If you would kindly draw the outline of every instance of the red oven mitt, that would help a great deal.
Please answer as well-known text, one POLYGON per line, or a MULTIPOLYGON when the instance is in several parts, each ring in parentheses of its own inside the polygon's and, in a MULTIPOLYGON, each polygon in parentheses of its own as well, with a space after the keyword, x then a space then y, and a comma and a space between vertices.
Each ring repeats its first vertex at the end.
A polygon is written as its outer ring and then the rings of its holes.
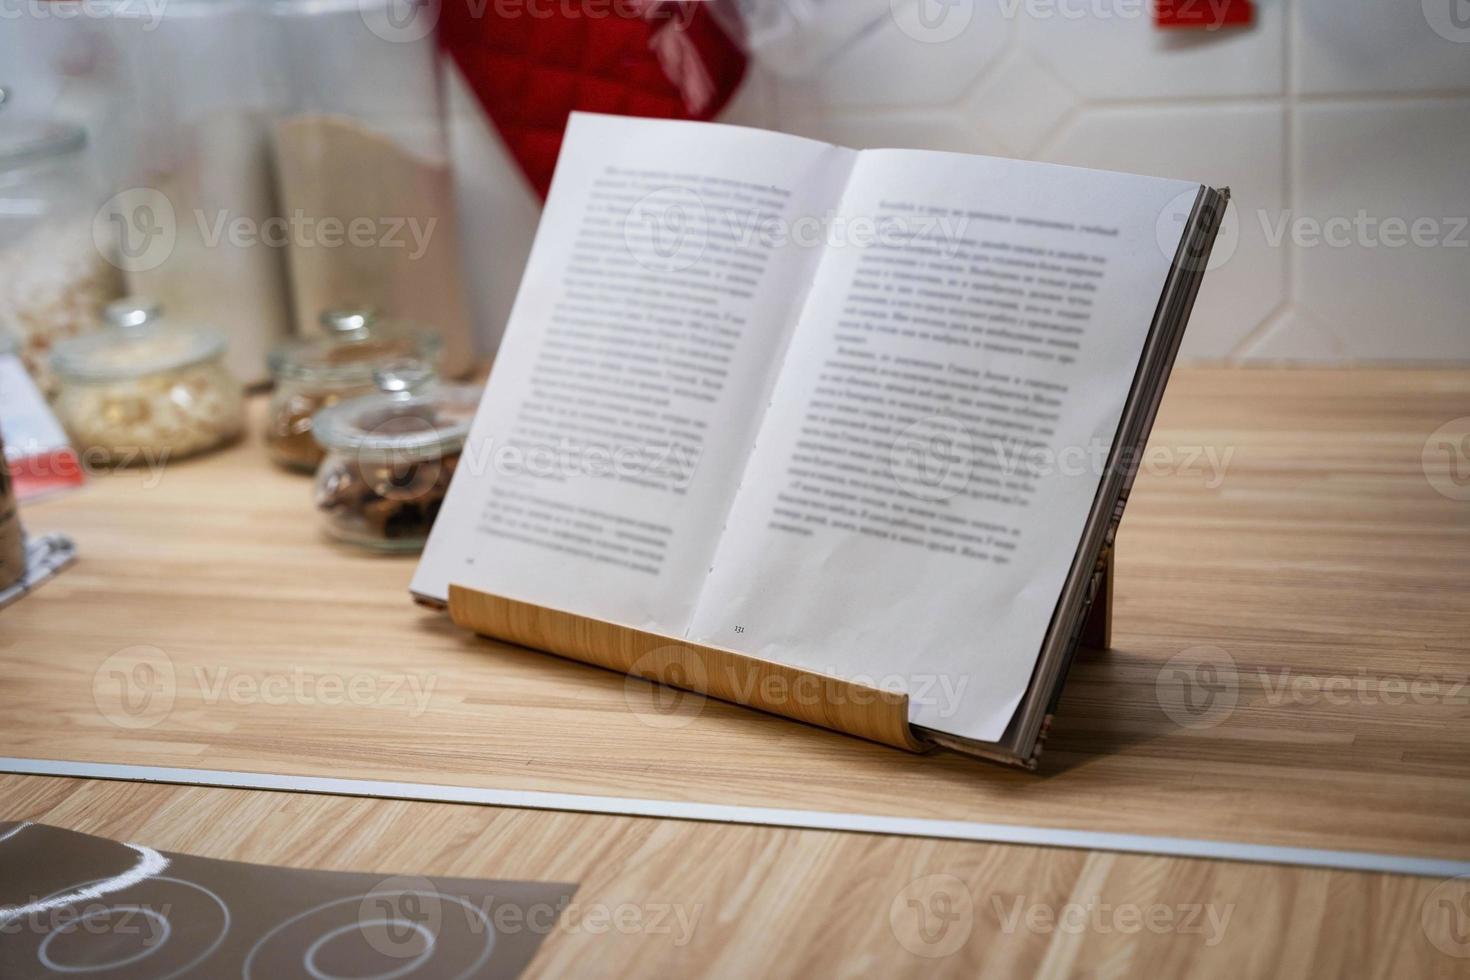
POLYGON ((1244 27, 1254 23, 1254 9, 1252 0, 1156 0, 1154 8, 1156 26, 1165 29, 1194 29, 1213 30, 1223 27, 1244 27))
POLYGON ((705 3, 661 0, 613 0, 596 8, 603 16, 590 16, 593 5, 568 5, 542 0, 497 3, 472 0, 443 0, 439 24, 440 38, 538 194, 545 198, 569 113, 578 110, 650 117, 708 120, 714 117, 733 94, 743 76, 746 60, 736 43, 713 21, 705 3))

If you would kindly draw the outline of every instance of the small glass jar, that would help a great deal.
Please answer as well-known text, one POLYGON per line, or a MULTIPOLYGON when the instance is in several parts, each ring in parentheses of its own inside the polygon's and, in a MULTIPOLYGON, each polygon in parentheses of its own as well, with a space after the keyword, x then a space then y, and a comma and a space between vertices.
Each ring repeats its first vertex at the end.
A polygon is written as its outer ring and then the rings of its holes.
POLYGON ((377 391, 373 375, 378 369, 408 356, 429 364, 435 363, 441 347, 437 335, 396 322, 380 320, 372 310, 346 309, 325 311, 319 319, 326 336, 293 342, 276 349, 270 359, 275 388, 268 411, 265 441, 271 458, 282 467, 302 472, 314 472, 325 455, 312 434, 313 417, 322 409, 351 398, 377 391))
POLYGON ((58 344, 51 362, 61 384, 56 408, 78 451, 90 462, 124 465, 171 461, 218 447, 236 438, 243 429, 243 388, 222 363, 227 345, 221 335, 207 328, 172 324, 162 317, 158 306, 148 301, 126 300, 109 305, 104 313, 105 330, 58 344))
POLYGON ((378 379, 383 392, 346 401, 322 410, 314 421, 313 432, 327 452, 316 476, 315 502, 324 519, 324 529, 333 538, 375 551, 416 552, 422 549, 455 472, 483 389, 479 386, 433 383, 428 368, 397 365, 379 371, 378 379))

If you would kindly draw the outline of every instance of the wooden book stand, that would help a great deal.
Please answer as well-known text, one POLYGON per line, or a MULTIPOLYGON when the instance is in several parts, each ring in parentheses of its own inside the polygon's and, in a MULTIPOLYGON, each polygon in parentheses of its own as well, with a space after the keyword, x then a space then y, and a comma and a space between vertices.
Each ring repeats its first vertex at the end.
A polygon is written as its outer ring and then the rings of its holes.
MULTIPOLYGON (((448 607, 452 622, 479 634, 802 721, 913 752, 926 751, 934 746, 914 732, 909 722, 908 695, 712 647, 450 585, 448 607)), ((1101 562, 1102 576, 1082 631, 1079 646, 1106 651, 1111 641, 1112 554, 1109 548, 1101 562)))

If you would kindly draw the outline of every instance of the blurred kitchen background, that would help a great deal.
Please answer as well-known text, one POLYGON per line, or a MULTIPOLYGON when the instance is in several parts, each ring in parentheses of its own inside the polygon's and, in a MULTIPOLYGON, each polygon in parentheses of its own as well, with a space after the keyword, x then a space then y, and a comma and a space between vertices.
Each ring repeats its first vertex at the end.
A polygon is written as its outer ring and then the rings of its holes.
MULTIPOLYGON (((1258 362, 1470 362, 1470 1, 1454 0, 1179 0, 1177 12, 1204 11, 1205 24, 1165 27, 1151 0, 727 0, 717 20, 743 33, 744 79, 715 119, 795 133, 857 147, 904 146, 1012 156, 1230 185, 1235 205, 1185 340, 1184 358, 1258 362)), ((168 163, 192 191, 247 214, 266 189, 251 166, 250 113, 300 121, 298 155, 281 158, 289 133, 275 132, 275 169, 330 167, 333 153, 365 158, 419 195, 453 194, 443 220, 457 225, 463 280, 393 282, 392 288, 434 302, 425 315, 446 338, 492 354, 510 308, 538 218, 539 197, 484 109, 483 93, 503 85, 507 101, 544 98, 546 78, 483 61, 473 82, 447 56, 435 59, 422 8, 377 13, 371 0, 302 0, 285 35, 252 27, 261 0, 137 0, 130 15, 159 21, 120 45, 115 18, 100 3, 68 18, 42 0, 10 0, 0 21, 0 83, 12 93, 9 111, 79 122, 90 136, 93 209, 121 190, 159 184, 148 149, 191 119, 219 127, 197 165, 235 176, 224 192, 168 163), (409 157, 353 132, 324 132, 320 120, 344 115, 368 120, 409 157), (443 150, 453 185, 421 166, 443 150)), ((251 359, 314 317, 342 270, 310 269, 311 255, 282 256, 295 282, 322 281, 322 301, 278 296, 279 271, 237 256, 218 256, 205 302, 224 312, 247 309, 261 331, 251 359)), ((618 0, 540 1, 552 18, 608 16, 618 0)), ((537 0, 482 0, 494 10, 522 10, 519 30, 536 27, 537 0)), ((596 77, 597 55, 561 51, 551 61, 596 77)), ((353 192, 301 178, 308 205, 328 206, 312 195, 353 192)), ((187 292, 135 272, 130 291, 187 292)), ((432 211, 422 195, 405 204, 376 203, 382 213, 432 211)), ((655 51, 671 75, 680 71, 677 49, 655 51)), ((231 329, 231 351, 252 347, 231 329)), ((397 276, 358 268, 360 280, 397 276)), ((577 42, 595 44, 596 23, 577 42)))

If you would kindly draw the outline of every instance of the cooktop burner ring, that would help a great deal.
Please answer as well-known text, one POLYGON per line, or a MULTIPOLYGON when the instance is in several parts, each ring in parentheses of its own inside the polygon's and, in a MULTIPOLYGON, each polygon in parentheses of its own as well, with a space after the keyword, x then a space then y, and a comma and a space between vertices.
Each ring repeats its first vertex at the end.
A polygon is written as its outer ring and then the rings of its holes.
MULTIPOLYGON (((440 966, 423 975, 445 980, 463 980, 476 974, 489 960, 495 948, 496 930, 485 912, 464 899, 428 888, 378 889, 325 902, 303 911, 276 925, 257 941, 247 954, 241 969, 242 980, 262 980, 288 971, 282 963, 271 964, 271 957, 288 956, 291 968, 306 970, 315 980, 339 980, 334 975, 321 970, 314 960, 330 940, 375 926, 398 926, 412 931, 425 939, 425 948, 406 963, 370 977, 355 975, 354 980, 400 980, 421 970, 445 944, 439 943, 439 933, 404 915, 387 913, 364 919, 360 915, 313 935, 309 943, 303 940, 292 942, 291 932, 323 913, 331 913, 356 902, 360 912, 368 901, 394 897, 415 897, 459 907, 465 914, 465 928, 482 939, 482 946, 472 961, 451 975, 440 966), (279 969, 261 969, 262 961, 279 969)), ((457 953, 458 947, 450 945, 447 956, 457 953)), ((378 950, 381 956, 397 955, 378 950)))
MULTIPOLYGON (((357 923, 350 923, 336 927, 316 939, 303 956, 303 965, 313 980, 348 980, 343 977, 326 972, 316 962, 322 948, 335 939, 375 925, 390 925, 404 920, 375 919, 357 923)), ((409 922, 408 926, 424 939, 425 949, 413 960, 397 969, 369 976, 352 978, 352 980, 393 980, 410 974, 432 958, 438 938, 427 928, 420 923, 409 922)))
POLYGON ((60 929, 53 930, 47 933, 37 950, 36 957, 43 967, 58 973, 69 974, 93 973, 108 970, 113 970, 139 963, 154 955, 167 944, 173 933, 172 926, 166 916, 148 907, 128 904, 93 907, 67 924, 73 926, 82 926, 93 920, 119 912, 129 912, 139 914, 157 924, 162 930, 161 938, 151 946, 146 946, 140 951, 118 959, 94 964, 74 965, 57 962, 51 955, 51 945, 59 937, 67 937, 69 933, 60 929))
MULTIPOLYGON (((82 975, 115 969, 150 959, 166 947, 177 932, 168 913, 176 904, 167 902, 142 902, 138 896, 139 892, 162 884, 179 886, 204 895, 217 907, 221 922, 217 932, 199 954, 178 966, 157 975, 157 980, 171 980, 184 975, 214 954, 224 941, 232 926, 232 915, 226 902, 212 890, 195 882, 168 875, 154 875, 110 894, 104 892, 100 898, 79 893, 113 882, 115 878, 98 878, 59 890, 42 900, 43 905, 74 895, 75 899, 56 907, 59 912, 72 905, 82 905, 83 909, 60 927, 49 930, 38 947, 36 957, 43 967, 71 975, 82 975), (70 933, 66 930, 117 912, 132 912, 164 925, 163 938, 151 947, 125 960, 94 964, 54 964, 52 944, 70 933)), ((199 913, 191 909, 190 919, 199 913)))

